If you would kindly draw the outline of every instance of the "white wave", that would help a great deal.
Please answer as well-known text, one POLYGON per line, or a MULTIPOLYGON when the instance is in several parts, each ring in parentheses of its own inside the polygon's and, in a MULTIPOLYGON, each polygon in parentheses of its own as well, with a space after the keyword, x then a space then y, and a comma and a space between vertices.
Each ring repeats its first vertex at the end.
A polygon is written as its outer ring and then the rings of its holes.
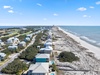
POLYGON ((66 31, 77 36, 79 36, 81 35, 77 33, 66 29, 66 31))
POLYGON ((98 46, 100 46, 100 43, 97 43, 98 46))
POLYGON ((89 37, 83 36, 81 36, 80 39, 84 40, 91 43, 96 43, 96 41, 88 38, 89 37))

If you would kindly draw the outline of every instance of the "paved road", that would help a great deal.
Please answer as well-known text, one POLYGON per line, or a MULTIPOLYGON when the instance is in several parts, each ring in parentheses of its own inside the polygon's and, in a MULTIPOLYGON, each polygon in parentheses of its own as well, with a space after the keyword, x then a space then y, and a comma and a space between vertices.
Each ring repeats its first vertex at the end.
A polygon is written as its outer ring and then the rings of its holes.
MULTIPOLYGON (((0 67, 0 71, 4 68, 10 63, 13 61, 14 61, 15 58, 19 58, 18 57, 20 54, 21 53, 27 49, 27 47, 31 46, 35 41, 36 34, 32 39, 32 41, 28 44, 26 48, 22 50, 18 53, 11 54, 9 57, 10 58, 9 61, 8 61, 4 64, 1 66, 0 67)), ((1 74, 0 73, 0 75, 1 75, 1 74)))

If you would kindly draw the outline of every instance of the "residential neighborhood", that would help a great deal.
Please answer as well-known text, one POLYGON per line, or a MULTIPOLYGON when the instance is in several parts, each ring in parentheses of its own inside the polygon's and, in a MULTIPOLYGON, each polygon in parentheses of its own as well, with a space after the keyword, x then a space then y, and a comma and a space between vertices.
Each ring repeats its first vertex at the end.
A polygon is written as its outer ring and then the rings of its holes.
POLYGON ((23 31, 24 34, 21 34, 23 33, 13 36, 12 36, 8 38, 4 41, 0 40, 0 48, 1 48, 0 52, 1 50, 0 55, 0 66, 1 74, 11 74, 5 71, 6 67, 7 66, 11 65, 9 64, 12 63, 18 60, 19 61, 20 59, 20 63, 22 61, 27 64, 29 65, 29 66, 26 71, 20 73, 20 74, 29 75, 56 75, 56 72, 54 71, 52 71, 52 65, 55 63, 51 61, 55 61, 50 59, 52 58, 49 57, 51 57, 53 53, 52 50, 53 52, 52 33, 50 30, 51 29, 46 28, 48 29, 44 28, 46 29, 39 29, 38 31, 34 32, 33 32, 26 34, 28 32, 24 32, 29 29, 25 28, 22 28, 19 30, 23 31), (25 57, 25 61, 20 55, 24 52, 27 51, 28 46, 29 47, 31 47, 32 43, 34 47, 36 42, 37 42, 36 39, 37 38, 38 38, 37 40, 40 41, 40 46, 38 41, 37 45, 36 43, 36 48, 34 49, 37 49, 36 53, 33 57, 31 62, 30 60, 29 63, 31 63, 30 65, 28 64, 28 60, 27 62, 25 62, 26 58, 25 57), (33 39, 31 38, 35 38, 35 42, 33 39), (25 34, 27 36, 22 36, 25 34), (44 38, 45 38, 45 40, 41 39, 44 38), (39 33, 42 33, 42 36, 41 34, 39 33), (33 43, 30 42, 34 41, 33 42, 33 43), (39 36, 41 35, 41 37, 39 36), (21 41, 20 39, 21 37, 21 41), (38 37, 35 37, 36 36, 38 37), (4 46, 6 47, 3 47, 4 46))

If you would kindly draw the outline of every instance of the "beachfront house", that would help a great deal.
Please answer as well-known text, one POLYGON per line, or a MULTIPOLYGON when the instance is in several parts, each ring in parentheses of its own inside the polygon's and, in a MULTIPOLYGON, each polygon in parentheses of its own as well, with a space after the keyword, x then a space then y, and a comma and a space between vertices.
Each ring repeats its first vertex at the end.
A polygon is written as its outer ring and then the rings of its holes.
POLYGON ((35 64, 31 64, 28 71, 28 75, 49 75, 49 63, 37 63, 35 64))
POLYGON ((16 45, 20 42, 18 38, 14 37, 9 37, 11 38, 7 39, 7 44, 12 45, 16 45))
POLYGON ((4 53, 0 53, 0 61, 4 60, 6 56, 6 54, 4 53))
POLYGON ((46 42, 44 45, 45 47, 50 46, 52 46, 52 42, 46 42))
POLYGON ((18 46, 14 45, 8 46, 8 49, 11 50, 17 50, 18 48, 18 46))
POLYGON ((33 60, 33 61, 37 63, 38 62, 49 62, 50 56, 50 54, 37 54, 33 60))
POLYGON ((42 48, 38 51, 40 52, 38 53, 44 53, 51 54, 51 53, 53 49, 51 46, 46 46, 48 47, 42 48))
POLYGON ((19 43, 18 46, 21 47, 26 47, 26 43, 27 42, 23 41, 19 43))
POLYGON ((52 38, 52 33, 50 29, 48 33, 48 38, 52 38))
POLYGON ((47 42, 52 42, 52 39, 47 39, 46 43, 47 42))

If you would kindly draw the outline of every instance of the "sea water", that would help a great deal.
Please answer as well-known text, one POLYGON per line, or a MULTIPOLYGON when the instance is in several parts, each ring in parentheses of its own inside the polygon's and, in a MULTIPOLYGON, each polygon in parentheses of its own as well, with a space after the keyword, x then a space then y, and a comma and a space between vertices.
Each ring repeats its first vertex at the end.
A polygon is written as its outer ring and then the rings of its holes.
POLYGON ((100 26, 59 26, 66 31, 71 33, 79 37, 83 40, 87 42, 96 46, 99 46, 100 48, 100 26))

